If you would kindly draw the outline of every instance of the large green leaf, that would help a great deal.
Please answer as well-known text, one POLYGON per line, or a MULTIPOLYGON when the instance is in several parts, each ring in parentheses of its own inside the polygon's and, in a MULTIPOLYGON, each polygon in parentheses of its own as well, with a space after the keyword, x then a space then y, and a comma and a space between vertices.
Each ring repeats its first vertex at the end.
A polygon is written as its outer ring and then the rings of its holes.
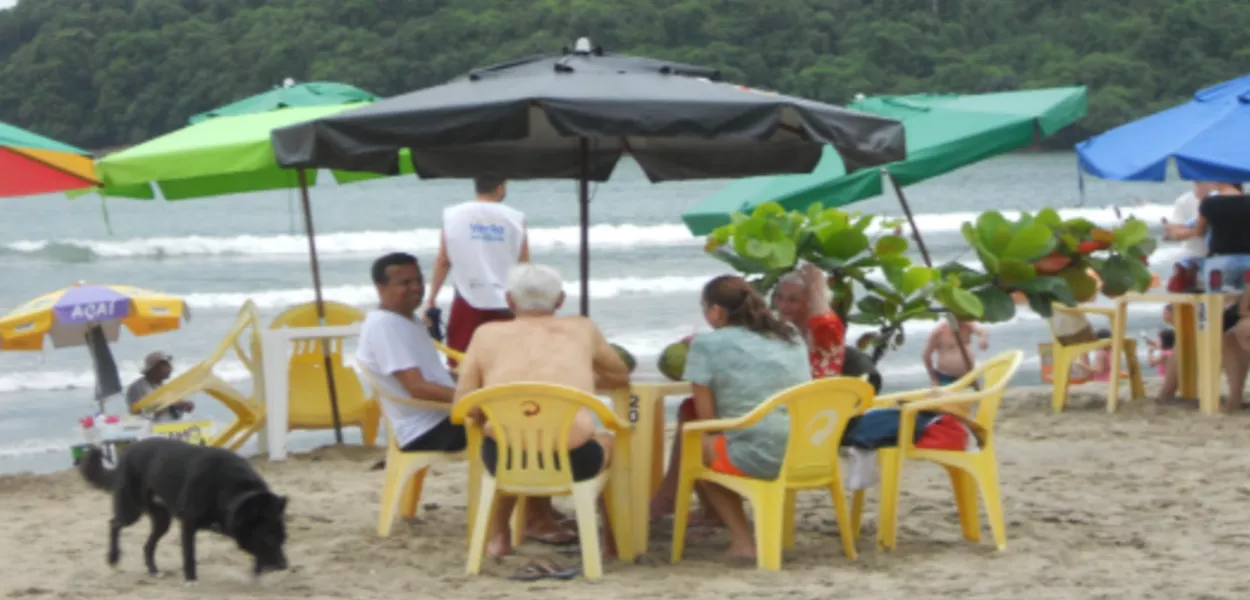
POLYGON ((998 253, 1001 258, 1030 262, 1050 253, 1055 248, 1055 240, 1052 230, 1048 227, 1036 222, 1021 227, 1010 239, 1005 249, 998 253))
POLYGON ((1053 230, 1061 227, 1063 222, 1061 217, 1055 209, 1048 207, 1038 212, 1035 218, 1035 222, 1048 227, 1053 230))
POLYGON ((931 282, 934 276, 933 269, 921 266, 913 266, 902 272, 901 283, 895 287, 905 296, 910 296, 921 290, 931 282))
POLYGON ((887 255, 876 258, 883 268, 896 269, 904 269, 912 265, 912 263, 910 259, 904 255, 887 255))
POLYGON ((1046 318, 1050 318, 1053 314, 1053 297, 1047 294, 1028 293, 1026 295, 1030 308, 1041 317, 1046 318))
POLYGON ((787 212, 780 203, 773 201, 768 201, 758 205, 752 213, 751 218, 756 219, 770 217, 779 215, 783 215, 787 212))
POLYGON ((939 289, 936 295, 940 303, 960 317, 964 318, 981 319, 984 310, 980 300, 972 293, 961 288, 947 286, 939 289))
POLYGON ((908 250, 909 244, 906 238, 895 235, 887 235, 878 239, 875 244, 874 252, 879 255, 891 255, 902 254, 908 250))
POLYGON ((988 211, 978 216, 975 223, 977 238, 982 246, 996 254, 1001 251, 1009 240, 1012 226, 1002 214, 996 211, 988 211))
POLYGON ((849 260, 869 248, 870 242, 867 235, 854 229, 845 229, 833 236, 821 241, 827 255, 843 260, 849 260))
POLYGON ((1149 289, 1153 281, 1153 274, 1147 266, 1138 260, 1127 260, 1126 263, 1133 280, 1132 290, 1138 292, 1143 292, 1149 289))
POLYGON ((1037 274, 1036 268, 1032 264, 1019 260, 1005 258, 999 261, 998 270, 998 276, 1002 279, 1004 283, 1013 284, 1023 281, 1028 281, 1036 278, 1037 274))
POLYGON ((884 302, 881 298, 873 296, 867 296, 859 300, 856 304, 856 308, 864 315, 869 318, 878 319, 884 314, 884 302))
POLYGON ((1106 260, 1101 269, 1097 271, 1099 278, 1102 282, 1101 291, 1107 297, 1114 298, 1122 295, 1133 289, 1135 285, 1135 279, 1131 262, 1120 255, 1113 255, 1106 260))
POLYGON ((1072 219, 1065 220, 1063 223, 1063 228, 1078 237, 1086 237, 1096 226, 1093 222, 1086 219, 1077 217, 1072 219))
POLYGON ((1014 317, 1016 311, 1015 304, 1009 293, 1000 288, 993 286, 986 286, 973 293, 979 299, 983 307, 982 322, 996 323, 1008 321, 1014 317))
POLYGON ((1121 226, 1117 229, 1114 247, 1117 251, 1124 253, 1133 247, 1149 238, 1149 229, 1145 222, 1135 218, 1131 217, 1121 226))
POLYGON ((759 260, 742 256, 736 253, 728 247, 719 247, 707 253, 711 256, 728 264, 736 270, 745 274, 758 274, 767 272, 769 270, 767 264, 759 260))
POLYGON ((976 227, 971 222, 966 222, 961 225, 960 231, 966 242, 973 248, 982 248, 983 246, 978 234, 976 227))
POLYGON ((1064 290, 1068 288, 1066 281, 1059 277, 1053 276, 1041 276, 1028 281, 1019 282, 1013 287, 1028 294, 1046 294, 1052 296, 1059 294, 1064 290))

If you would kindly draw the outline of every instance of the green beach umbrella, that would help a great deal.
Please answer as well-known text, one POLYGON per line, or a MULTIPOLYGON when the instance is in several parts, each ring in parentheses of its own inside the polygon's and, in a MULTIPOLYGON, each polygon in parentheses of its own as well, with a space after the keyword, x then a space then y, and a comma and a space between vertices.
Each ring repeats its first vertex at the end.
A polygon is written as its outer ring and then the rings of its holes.
MULTIPOLYGON (((900 120, 904 125, 908 155, 906 159, 884 166, 900 185, 909 185, 1009 151, 1029 146, 1040 136, 1048 136, 1086 115, 1086 91, 1084 86, 971 95, 937 95, 877 96, 856 100, 849 108, 900 120)), ((803 210, 815 201, 832 208, 882 194, 882 174, 876 170, 863 170, 848 175, 837 154, 827 147, 819 164, 811 173, 737 179, 681 216, 694 235, 704 235, 729 222, 731 213, 749 210, 765 202, 776 201, 791 210, 803 210)))
MULTIPOLYGON (((167 200, 176 200, 299 187, 297 171, 280 167, 275 160, 270 135, 271 130, 360 107, 366 103, 285 109, 244 115, 211 118, 104 157, 96 162, 96 172, 103 185, 98 191, 105 196, 151 199, 155 197, 149 184, 155 185, 167 200)), ((335 171, 332 176, 341 184, 381 176, 371 173, 335 171)), ((307 173, 310 184, 315 183, 317 172, 307 173)), ((401 164, 411 169, 411 162, 400 160, 401 164)))
MULTIPOLYGON (((308 121, 364 106, 367 102, 274 110, 241 115, 213 117, 100 159, 95 166, 103 187, 97 189, 101 195, 151 199, 155 196, 151 187, 158 187, 166 200, 180 200, 277 189, 301 189, 301 201, 308 239, 318 317, 324 317, 320 277, 310 203, 306 187, 315 183, 317 172, 282 168, 276 162, 270 134, 273 129, 308 121)), ((343 442, 330 353, 326 350, 325 374, 330 397, 336 441, 343 442)), ((331 171, 339 184, 384 176, 376 173, 331 171)), ((400 167, 411 173, 411 160, 401 156, 400 167)))
POLYGON ((288 79, 285 85, 190 117, 189 124, 193 125, 211 118, 223 116, 235 116, 273 111, 280 109, 347 104, 376 101, 378 97, 371 93, 347 84, 332 82, 316 82, 296 83, 288 79))

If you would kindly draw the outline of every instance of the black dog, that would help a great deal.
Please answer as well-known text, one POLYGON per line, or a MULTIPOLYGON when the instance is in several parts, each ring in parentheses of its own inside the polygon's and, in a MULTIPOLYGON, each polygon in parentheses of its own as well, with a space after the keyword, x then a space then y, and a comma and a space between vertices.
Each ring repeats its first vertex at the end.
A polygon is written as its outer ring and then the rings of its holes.
POLYGON ((181 527, 184 578, 189 583, 197 580, 194 538, 197 530, 210 529, 234 539, 240 548, 254 557, 254 577, 268 571, 287 569, 287 562, 284 554, 286 497, 275 495, 245 459, 225 449, 198 446, 163 438, 148 438, 134 444, 125 450, 116 469, 110 470, 104 466, 102 451, 93 447, 81 463, 81 474, 93 487, 113 493, 114 513, 110 523, 108 561, 114 567, 120 559, 119 536, 121 529, 133 524, 146 512, 152 523, 152 531, 144 546, 145 565, 152 576, 159 573, 154 560, 156 545, 171 527, 171 516, 177 518, 181 527))

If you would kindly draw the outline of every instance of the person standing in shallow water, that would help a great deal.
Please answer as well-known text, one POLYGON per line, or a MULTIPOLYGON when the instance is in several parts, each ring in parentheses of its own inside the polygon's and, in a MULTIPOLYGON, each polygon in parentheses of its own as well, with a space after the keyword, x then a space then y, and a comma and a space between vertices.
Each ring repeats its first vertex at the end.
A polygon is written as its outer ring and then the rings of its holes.
POLYGON ((972 370, 975 365, 974 355, 971 345, 972 335, 979 338, 978 348, 983 351, 988 349, 988 336, 982 328, 971 320, 959 320, 959 339, 957 340, 954 331, 945 319, 932 331, 922 353, 923 362, 932 386, 937 387, 951 384, 972 370), (960 349, 958 341, 962 341, 969 360, 965 360, 964 353, 960 349))

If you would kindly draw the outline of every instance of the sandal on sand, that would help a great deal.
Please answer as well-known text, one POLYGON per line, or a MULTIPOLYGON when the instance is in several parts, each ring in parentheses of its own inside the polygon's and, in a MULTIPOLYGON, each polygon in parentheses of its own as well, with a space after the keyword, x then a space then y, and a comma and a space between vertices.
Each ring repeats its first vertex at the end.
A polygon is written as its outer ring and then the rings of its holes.
POLYGON ((565 546, 577 544, 579 540, 578 535, 564 530, 560 530, 543 533, 526 533, 526 540, 532 541, 552 546, 565 546))
POLYGON ((565 581, 570 580, 581 574, 581 568, 575 567, 563 568, 550 560, 535 560, 523 565, 516 573, 508 578, 517 581, 536 581, 547 578, 565 581))

